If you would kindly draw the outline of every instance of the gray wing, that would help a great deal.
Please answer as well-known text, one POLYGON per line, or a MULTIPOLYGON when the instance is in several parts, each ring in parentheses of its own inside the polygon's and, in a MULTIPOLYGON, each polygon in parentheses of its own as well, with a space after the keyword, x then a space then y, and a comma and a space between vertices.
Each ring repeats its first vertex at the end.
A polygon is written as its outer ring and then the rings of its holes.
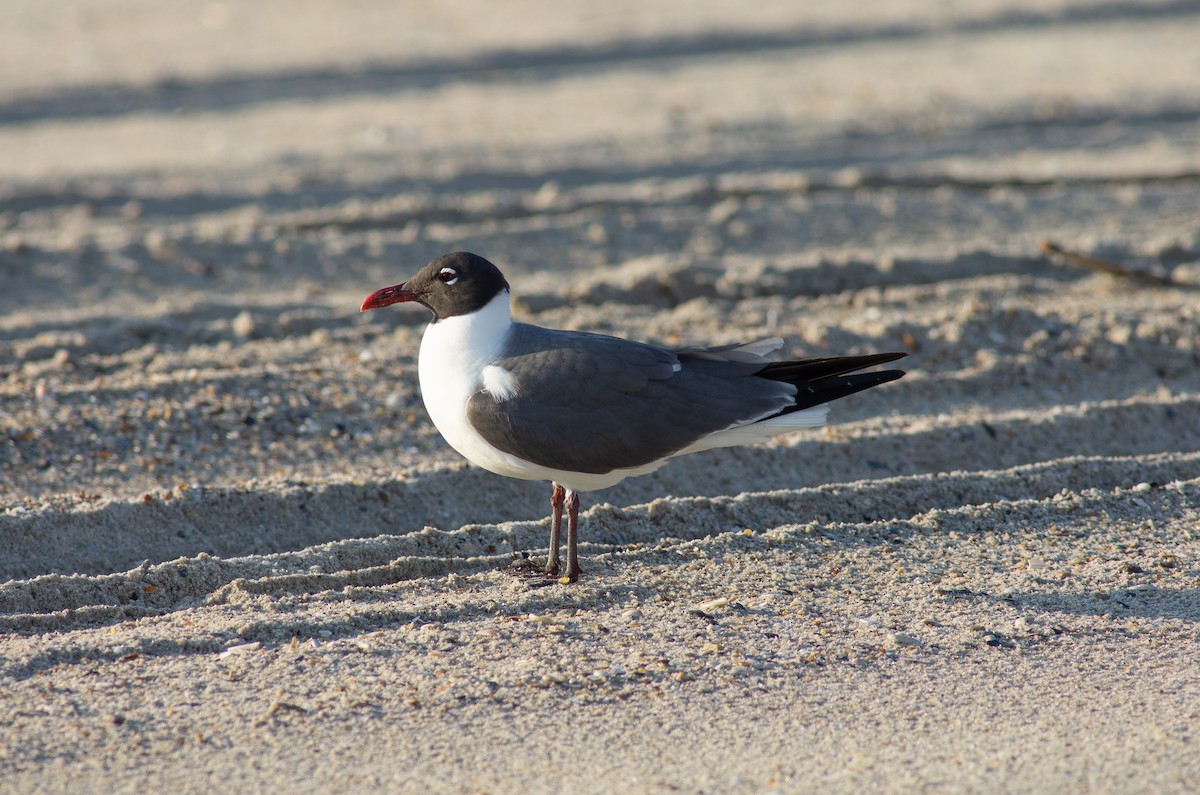
POLYGON ((596 474, 647 464, 682 450, 710 433, 775 413, 790 405, 797 390, 793 385, 753 376, 769 362, 758 353, 762 346, 730 346, 672 351, 603 335, 551 330, 514 323, 502 357, 494 363, 515 376, 517 395, 501 400, 482 390, 473 395, 467 405, 468 417, 475 429, 496 448, 549 468, 596 474))

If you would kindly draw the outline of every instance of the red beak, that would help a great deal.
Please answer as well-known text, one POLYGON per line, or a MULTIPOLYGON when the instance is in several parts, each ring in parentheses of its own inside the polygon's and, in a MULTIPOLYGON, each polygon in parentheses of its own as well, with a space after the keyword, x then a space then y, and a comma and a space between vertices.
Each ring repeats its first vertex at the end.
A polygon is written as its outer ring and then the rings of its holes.
POLYGON ((383 307, 402 302, 416 301, 421 297, 419 293, 405 289, 405 285, 401 284, 378 290, 367 297, 360 307, 360 312, 383 307))

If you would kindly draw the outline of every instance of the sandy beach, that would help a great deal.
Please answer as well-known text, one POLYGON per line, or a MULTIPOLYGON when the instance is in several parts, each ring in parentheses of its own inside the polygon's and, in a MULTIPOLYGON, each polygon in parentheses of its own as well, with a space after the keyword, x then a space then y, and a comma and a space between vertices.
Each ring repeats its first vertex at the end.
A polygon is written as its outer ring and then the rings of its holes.
POLYGON ((256 2, 0 2, 0 707, 0 792, 451 792, 1190 793, 1200 790, 1200 42, 1200 4, 1193 2, 711 3, 256 2), (510 565, 547 554, 549 485, 505 479, 467 465, 440 437, 422 406, 415 361, 427 314, 412 305, 359 314, 361 299, 451 250, 476 251, 506 271, 519 320, 682 346, 781 337, 793 358, 907 350, 905 379, 834 403, 829 426, 758 446, 706 452, 584 498, 581 582, 550 585, 514 575, 510 565))

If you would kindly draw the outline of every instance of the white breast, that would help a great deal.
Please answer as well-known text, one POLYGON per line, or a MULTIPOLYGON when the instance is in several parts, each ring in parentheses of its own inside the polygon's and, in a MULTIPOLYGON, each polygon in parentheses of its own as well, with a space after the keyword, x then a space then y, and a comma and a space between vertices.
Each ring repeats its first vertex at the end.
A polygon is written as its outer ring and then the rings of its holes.
POLYGON ((465 403, 482 385, 482 373, 498 356, 511 325, 508 292, 501 292, 486 306, 474 313, 442 319, 429 325, 423 336, 419 354, 418 369, 423 401, 436 427, 451 445, 469 459, 475 461, 470 451, 478 437, 466 420, 465 403))
POLYGON ((419 356, 418 369, 423 401, 434 424, 450 446, 474 464, 497 474, 526 479, 553 479, 553 474, 543 468, 522 461, 493 447, 476 432, 467 418, 466 405, 470 397, 483 387, 500 399, 508 399, 520 390, 512 374, 493 364, 503 348, 505 339, 511 328, 508 292, 502 292, 484 307, 473 314, 446 318, 430 324, 423 335, 419 356))

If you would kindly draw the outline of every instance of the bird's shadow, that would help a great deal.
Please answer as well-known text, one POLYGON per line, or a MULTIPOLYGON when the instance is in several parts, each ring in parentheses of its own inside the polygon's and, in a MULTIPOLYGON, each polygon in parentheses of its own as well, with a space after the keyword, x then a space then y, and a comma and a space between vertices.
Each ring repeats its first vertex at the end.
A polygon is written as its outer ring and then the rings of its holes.
POLYGON ((994 597, 1021 610, 1046 614, 1066 614, 1084 616, 1097 616, 1106 615, 1116 618, 1166 619, 1200 624, 1200 588, 1173 588, 1138 585, 1106 591, 1086 593, 1020 593, 994 597))

